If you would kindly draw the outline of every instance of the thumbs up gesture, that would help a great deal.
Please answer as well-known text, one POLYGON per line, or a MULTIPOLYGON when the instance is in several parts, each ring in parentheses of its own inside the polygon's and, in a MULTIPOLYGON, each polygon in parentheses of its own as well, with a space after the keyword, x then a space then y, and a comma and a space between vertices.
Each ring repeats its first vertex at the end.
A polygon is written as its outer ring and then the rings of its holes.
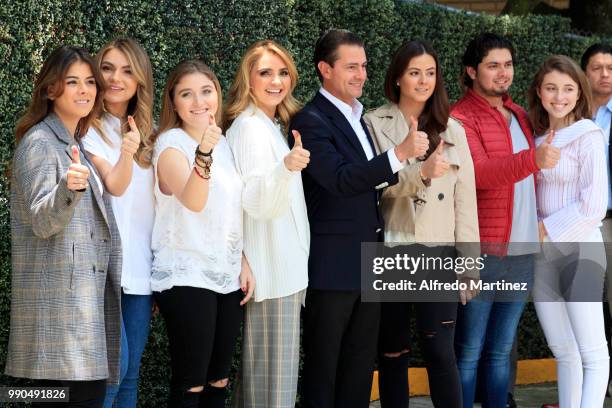
POLYGON ((213 112, 208 112, 209 118, 209 124, 204 133, 199 146, 199 150, 204 153, 210 153, 219 141, 222 134, 221 128, 217 126, 215 118, 213 112))
POLYGON ((139 147, 141 138, 140 133, 132 116, 128 116, 128 123, 130 130, 123 135, 121 147, 121 152, 130 157, 131 157, 135 154, 139 147))
POLYGON ((80 159, 80 155, 77 146, 73 145, 72 148, 72 164, 69 166, 66 177, 67 181, 67 189, 75 191, 82 191, 86 189, 88 181, 89 173, 89 168, 81 164, 80 159))
POLYGON ((395 152, 399 161, 403 161, 407 159, 423 156, 427 151, 429 147, 429 140, 427 134, 422 131, 418 131, 418 122, 412 115, 410 118, 410 130, 402 143, 396 147, 395 152))
POLYGON ((554 136, 554 130, 551 130, 547 136, 545 141, 536 149, 536 165, 541 169, 547 169, 554 168, 557 164, 560 158, 560 149, 552 145, 553 140, 554 136))
POLYGON ((443 153, 444 144, 444 140, 441 139, 439 144, 434 151, 423 163, 421 167, 421 175, 426 179, 431 179, 440 177, 444 175, 450 166, 443 153))
POLYGON ((301 135, 297 130, 292 130, 292 134, 294 138, 295 142, 294 146, 291 150, 284 158, 284 163, 286 168, 291 171, 300 171, 304 169, 308 164, 310 160, 309 158, 310 154, 309 150, 304 149, 302 144, 301 135))

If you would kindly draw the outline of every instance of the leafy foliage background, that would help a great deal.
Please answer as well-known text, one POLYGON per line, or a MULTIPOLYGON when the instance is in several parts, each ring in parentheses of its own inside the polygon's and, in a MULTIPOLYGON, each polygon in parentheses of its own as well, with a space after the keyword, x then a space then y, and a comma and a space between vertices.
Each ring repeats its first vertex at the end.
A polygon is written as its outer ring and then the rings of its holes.
MULTIPOLYGON (((538 65, 550 54, 565 54, 577 58, 588 45, 598 39, 571 36, 569 20, 553 16, 497 17, 456 12, 426 4, 385 0, 269 0, 182 1, 110 0, 87 1, 27 0, 0 3, 0 174, 5 174, 12 155, 15 122, 29 101, 35 77, 47 55, 61 43, 87 47, 93 54, 114 36, 131 36, 138 40, 148 52, 153 63, 156 88, 156 112, 167 74, 178 61, 199 56, 215 70, 224 90, 228 89, 241 55, 251 42, 269 37, 286 46, 294 55, 301 76, 296 95, 304 102, 311 98, 319 86, 312 61, 313 46, 320 33, 331 27, 350 29, 364 39, 369 60, 369 77, 362 100, 367 109, 384 103, 382 84, 390 55, 404 41, 410 39, 430 40, 438 52, 451 99, 456 100, 462 92, 458 84, 461 55, 469 39, 482 31, 494 31, 511 37, 516 47, 515 77, 512 93, 515 100, 524 106, 526 90, 538 65)), ((163 406, 170 375, 163 322, 158 317, 154 322, 142 365, 139 403, 141 407, 163 406)), ((4 367, 9 326, 10 294, 10 234, 7 177, 0 176, 0 314, 0 367, 4 367)), ((532 307, 528 306, 521 325, 519 351, 522 358, 533 358, 549 355, 532 307)), ((27 382, 0 375, 1 385, 23 384, 27 382)), ((414 353, 414 364, 422 364, 417 347, 414 353)))

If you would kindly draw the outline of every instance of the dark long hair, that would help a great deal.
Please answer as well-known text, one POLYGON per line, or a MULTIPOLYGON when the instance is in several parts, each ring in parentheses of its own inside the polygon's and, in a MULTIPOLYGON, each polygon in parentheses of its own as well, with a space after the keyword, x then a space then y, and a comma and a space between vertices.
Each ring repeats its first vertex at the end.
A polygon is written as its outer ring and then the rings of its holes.
POLYGON ((436 65, 436 82, 433 94, 426 102, 424 110, 418 120, 419 125, 419 129, 427 133, 430 143, 429 149, 426 155, 427 156, 433 152, 440 142, 440 134, 446 130, 450 112, 450 107, 448 97, 437 54, 433 48, 429 43, 418 40, 405 42, 395 53, 387 70, 384 86, 385 95, 389 101, 398 104, 400 99, 400 88, 397 84, 399 78, 403 76, 411 60, 416 57, 426 54, 431 56, 434 60, 436 65))
POLYGON ((103 95, 102 78, 92 58, 85 49, 72 46, 61 46, 53 51, 44 63, 36 81, 31 101, 25 113, 18 121, 16 127, 16 142, 18 143, 28 130, 41 121, 52 111, 53 102, 49 97, 49 87, 54 86, 54 97, 62 96, 64 88, 64 80, 70 67, 77 62, 82 62, 88 64, 95 78, 97 91, 93 107, 90 113, 79 120, 74 137, 80 138, 85 135, 92 121, 98 115, 102 108, 102 99, 103 95))

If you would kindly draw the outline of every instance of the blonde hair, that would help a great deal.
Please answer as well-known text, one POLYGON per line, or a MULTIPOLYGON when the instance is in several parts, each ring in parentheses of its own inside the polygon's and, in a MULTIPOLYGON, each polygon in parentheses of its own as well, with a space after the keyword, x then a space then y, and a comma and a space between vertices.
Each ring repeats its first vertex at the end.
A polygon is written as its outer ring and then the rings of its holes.
POLYGON ((169 75, 167 81, 163 94, 162 99, 159 128, 151 139, 153 145, 158 136, 165 131, 174 128, 179 128, 183 122, 175 110, 174 99, 173 101, 175 88, 179 81, 186 75, 196 73, 200 73, 204 75, 212 81, 217 92, 218 104, 218 108, 215 117, 216 123, 221 123, 222 119, 222 95, 220 83, 213 71, 204 62, 195 59, 180 62, 172 71, 169 75))
MULTIPOLYGON (((112 49, 116 49, 123 53, 128 61, 132 72, 138 83, 136 93, 128 103, 127 114, 133 116, 139 130, 141 139, 139 147, 133 158, 140 167, 147 168, 151 166, 151 159, 153 147, 151 139, 154 130, 153 115, 153 103, 154 97, 152 68, 148 54, 136 41, 130 38, 119 38, 109 42, 98 52, 95 59, 97 67, 100 71, 105 54, 112 49)), ((113 144, 102 129, 102 114, 94 120, 93 125, 107 144, 113 144)), ((127 124, 123 124, 126 128, 121 130, 127 131, 127 124)))
POLYGON ((247 108, 251 102, 257 107, 257 102, 251 91, 250 78, 250 74, 255 65, 264 53, 269 52, 274 54, 283 60, 287 67, 291 81, 291 86, 287 95, 277 107, 277 116, 285 130, 289 128, 289 124, 293 116, 300 108, 299 102, 294 98, 293 93, 298 81, 298 75, 296 66, 290 53, 283 47, 277 43, 271 40, 263 40, 252 44, 247 50, 241 59, 239 67, 229 91, 227 103, 224 110, 224 116, 223 129, 226 130, 230 127, 234 119, 247 108))

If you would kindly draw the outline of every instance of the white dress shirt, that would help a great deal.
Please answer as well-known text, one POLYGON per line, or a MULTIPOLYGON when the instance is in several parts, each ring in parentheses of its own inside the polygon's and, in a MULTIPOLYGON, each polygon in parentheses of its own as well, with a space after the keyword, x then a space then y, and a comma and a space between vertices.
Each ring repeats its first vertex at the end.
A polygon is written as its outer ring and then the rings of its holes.
MULTIPOLYGON (((319 91, 323 96, 331 102, 334 106, 338 108, 345 117, 356 134, 368 160, 374 159, 374 152, 371 145, 368 140, 364 129, 361 123, 361 118, 363 110, 363 105, 356 99, 353 100, 353 104, 349 105, 337 98, 325 89, 321 87, 319 91)), ((387 153, 390 165, 394 174, 400 171, 406 164, 399 161, 393 149, 389 149, 387 153)))

